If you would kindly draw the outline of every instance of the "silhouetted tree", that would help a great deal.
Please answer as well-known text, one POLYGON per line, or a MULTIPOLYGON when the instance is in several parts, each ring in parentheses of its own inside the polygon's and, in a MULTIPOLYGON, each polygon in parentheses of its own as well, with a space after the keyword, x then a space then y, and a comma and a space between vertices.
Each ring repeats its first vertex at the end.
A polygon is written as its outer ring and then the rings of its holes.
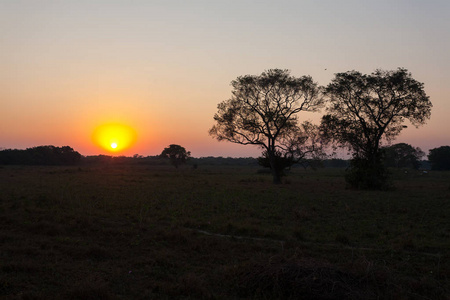
POLYGON ((325 93, 329 100, 328 114, 322 117, 322 132, 329 138, 354 152, 351 166, 346 175, 347 182, 353 187, 359 188, 380 189, 386 187, 388 175, 386 170, 382 163, 380 147, 383 139, 389 141, 394 139, 405 126, 403 124, 406 118, 416 127, 425 123, 430 117, 432 105, 423 88, 423 83, 416 81, 406 69, 400 68, 394 71, 377 70, 368 76, 356 71, 352 71, 336 74, 334 80, 325 88, 325 93))
POLYGON ((71 147, 67 146, 62 146, 64 147, 55 147, 54 150, 56 153, 56 155, 60 158, 60 162, 61 164, 72 165, 76 164, 81 161, 80 160, 81 158, 81 154, 75 151, 71 147))
POLYGON ((210 157, 190 158, 191 163, 196 164, 199 166, 204 165, 226 165, 253 166, 257 166, 258 164, 257 159, 250 157, 243 157, 237 158, 229 157, 223 158, 225 157, 214 157, 208 156, 210 157))
POLYGON ((324 160, 323 163, 324 167, 327 168, 347 168, 349 165, 349 161, 347 160, 334 158, 332 159, 324 160))
POLYGON ((409 168, 418 169, 420 166, 420 159, 426 154, 418 147, 414 148, 414 147, 408 144, 404 143, 400 143, 389 146, 382 147, 383 153, 383 161, 386 167, 403 168, 409 168))
POLYGON ((170 145, 164 149, 160 155, 160 157, 170 159, 171 162, 177 169, 179 165, 186 163, 186 162, 190 156, 190 152, 188 151, 183 147, 179 145, 173 144, 170 145))
POLYGON ((320 89, 310 76, 305 76, 298 78, 291 76, 289 70, 271 69, 258 76, 252 75, 241 76, 231 82, 233 88, 231 98, 218 104, 218 110, 213 119, 217 122, 209 131, 210 135, 220 141, 224 140, 243 145, 255 145, 263 148, 263 155, 261 159, 267 160, 272 172, 274 184, 281 183, 282 168, 301 159, 308 155, 313 156, 321 152, 322 148, 319 137, 317 127, 308 122, 301 126, 298 125, 298 113, 302 111, 317 111, 323 104, 320 89))
POLYGON ((442 147, 435 148, 430 150, 428 157, 428 159, 431 164, 431 165, 432 170, 450 170, 450 146, 440 146, 442 147))

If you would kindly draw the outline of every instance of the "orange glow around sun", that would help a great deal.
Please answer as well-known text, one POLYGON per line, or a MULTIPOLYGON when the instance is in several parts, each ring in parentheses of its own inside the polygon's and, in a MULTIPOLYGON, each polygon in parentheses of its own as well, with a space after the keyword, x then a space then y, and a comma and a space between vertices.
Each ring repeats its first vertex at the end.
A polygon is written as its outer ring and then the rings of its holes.
POLYGON ((97 127, 94 131, 92 137, 94 143, 99 146, 103 149, 113 153, 117 153, 127 149, 131 147, 136 141, 137 135, 135 130, 129 126, 123 124, 113 123, 109 123, 97 127))

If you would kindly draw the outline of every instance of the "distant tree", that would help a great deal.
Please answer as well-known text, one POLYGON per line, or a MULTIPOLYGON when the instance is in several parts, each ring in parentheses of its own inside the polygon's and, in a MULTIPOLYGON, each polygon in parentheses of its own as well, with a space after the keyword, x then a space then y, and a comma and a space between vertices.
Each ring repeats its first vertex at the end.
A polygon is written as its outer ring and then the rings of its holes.
POLYGON ((349 165, 349 161, 347 160, 334 158, 332 159, 328 159, 323 161, 324 167, 327 168, 347 168, 349 165))
POLYGON ((450 170, 450 146, 443 146, 436 148, 432 149, 429 151, 428 160, 430 161, 432 170, 450 170))
POLYGON ((390 146, 382 147, 383 153, 383 161, 386 167, 403 168, 409 168, 418 169, 420 166, 420 160, 425 154, 419 147, 415 148, 409 144, 403 143, 399 143, 390 146))
POLYGON ((190 158, 191 163, 196 164, 198 165, 196 166, 207 165, 225 165, 246 166, 254 166, 258 165, 257 161, 258 160, 252 157, 242 157, 238 158, 228 157, 227 158, 221 157, 214 157, 208 156, 210 157, 190 158))
POLYGON ((62 164, 69 165, 73 165, 79 163, 81 159, 81 154, 76 151, 70 147, 69 146, 65 146, 58 148, 57 146, 55 150, 60 159, 60 163, 62 164))
POLYGON ((337 74, 330 84, 326 87, 325 92, 330 104, 327 110, 328 114, 323 116, 321 125, 324 135, 338 144, 349 149, 354 153, 350 168, 346 175, 346 180, 352 187, 367 189, 381 189, 387 186, 388 173, 382 163, 381 151, 380 149, 382 140, 391 141, 407 126, 402 125, 407 118, 416 127, 425 123, 430 117, 432 105, 423 88, 423 83, 416 81, 406 69, 400 68, 394 71, 377 70, 368 76, 356 71, 351 71, 337 74))
POLYGON ((190 152, 188 151, 183 147, 179 145, 173 144, 170 145, 164 149, 160 155, 160 157, 170 159, 170 161, 177 169, 179 165, 186 163, 190 156, 190 152))
POLYGON ((231 98, 218 104, 218 112, 214 115, 215 124, 209 131, 210 135, 220 141, 225 140, 234 143, 245 145, 255 145, 260 147, 263 151, 260 163, 270 166, 274 184, 280 183, 284 168, 306 157, 322 154, 323 146, 318 134, 318 127, 308 122, 299 127, 298 122, 298 113, 302 111, 316 111, 322 106, 323 102, 320 89, 310 76, 304 76, 299 78, 291 76, 289 70, 271 69, 259 75, 249 75, 241 76, 231 82, 233 88, 231 98))

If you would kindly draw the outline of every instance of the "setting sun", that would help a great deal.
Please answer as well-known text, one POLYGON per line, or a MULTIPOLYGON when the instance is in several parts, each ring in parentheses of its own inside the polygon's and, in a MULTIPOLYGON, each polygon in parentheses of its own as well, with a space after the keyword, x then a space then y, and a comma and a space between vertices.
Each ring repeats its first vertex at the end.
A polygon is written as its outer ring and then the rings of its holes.
POLYGON ((105 124, 98 127, 94 130, 92 137, 94 143, 104 149, 110 152, 120 152, 129 148, 136 142, 137 135, 134 129, 127 125, 115 123, 108 123, 110 124, 105 124))

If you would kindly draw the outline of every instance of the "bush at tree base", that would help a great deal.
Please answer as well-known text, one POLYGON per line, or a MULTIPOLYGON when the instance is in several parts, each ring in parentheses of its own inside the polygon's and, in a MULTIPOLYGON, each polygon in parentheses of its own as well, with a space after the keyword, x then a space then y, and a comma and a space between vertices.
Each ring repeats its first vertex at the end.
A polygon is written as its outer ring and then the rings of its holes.
POLYGON ((389 180, 389 173, 387 169, 383 164, 380 158, 379 158, 374 162, 361 158, 357 157, 351 160, 350 165, 346 172, 345 178, 350 188, 362 189, 379 190, 386 190, 392 188, 392 184, 389 180))

